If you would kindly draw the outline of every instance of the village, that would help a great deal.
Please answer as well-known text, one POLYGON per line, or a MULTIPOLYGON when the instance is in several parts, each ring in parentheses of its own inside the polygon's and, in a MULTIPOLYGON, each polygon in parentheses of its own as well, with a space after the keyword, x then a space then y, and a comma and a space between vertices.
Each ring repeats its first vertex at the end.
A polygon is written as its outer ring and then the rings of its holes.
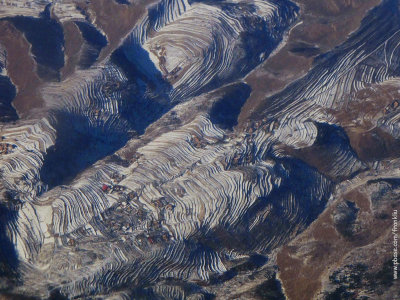
POLYGON ((5 142, 4 143, 5 137, 3 136, 1 137, 0 148, 0 154, 11 154, 16 147, 16 146, 17 145, 5 142))
MULTIPOLYGON (((112 237, 122 234, 127 237, 132 237, 133 234, 139 232, 134 238, 134 242, 140 247, 153 247, 169 241, 171 237, 167 230, 162 226, 165 222, 164 213, 173 212, 175 207, 174 200, 170 197, 166 196, 153 199, 150 204, 158 212, 155 214, 148 210, 139 200, 140 195, 134 191, 132 191, 125 186, 119 184, 124 178, 124 176, 116 172, 111 175, 111 182, 102 184, 100 188, 103 194, 115 196, 119 199, 118 205, 103 213, 104 223, 106 227, 103 233, 112 237), (155 215, 158 215, 157 219, 155 215)), ((67 243, 68 246, 76 247, 76 241, 71 238, 67 243)), ((177 188, 177 194, 183 196, 186 192, 181 188, 177 188)))

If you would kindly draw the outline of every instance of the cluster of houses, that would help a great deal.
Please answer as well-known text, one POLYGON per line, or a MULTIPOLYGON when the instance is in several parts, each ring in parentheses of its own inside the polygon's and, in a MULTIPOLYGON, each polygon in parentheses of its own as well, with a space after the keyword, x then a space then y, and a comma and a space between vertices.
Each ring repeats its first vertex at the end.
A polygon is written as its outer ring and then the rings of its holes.
POLYGON ((13 152, 13 149, 17 148, 15 147, 17 146, 7 143, 0 143, 0 154, 9 154, 13 152))
MULTIPOLYGON (((138 199, 137 193, 133 191, 128 192, 125 186, 118 184, 122 181, 124 177, 116 172, 110 176, 112 183, 104 183, 101 187, 102 193, 113 194, 117 194, 125 199, 121 203, 118 208, 122 213, 113 215, 121 215, 117 218, 111 218, 105 221, 111 231, 116 231, 121 230, 126 233, 131 233, 138 226, 147 230, 134 238, 139 245, 144 245, 145 243, 149 246, 169 241, 170 237, 169 233, 162 227, 163 218, 163 214, 169 211, 173 211, 175 207, 173 200, 167 197, 162 197, 152 200, 151 204, 159 213, 158 219, 154 219, 150 213, 140 204, 138 208, 128 204, 133 200, 138 199), (139 224, 146 224, 144 227, 139 224)), ((184 191, 182 189, 178 189, 177 193, 182 196, 184 195, 184 191)))
POLYGON ((393 111, 394 111, 399 107, 400 101, 400 100, 394 100, 391 104, 387 105, 384 110, 384 114, 388 114, 393 111))

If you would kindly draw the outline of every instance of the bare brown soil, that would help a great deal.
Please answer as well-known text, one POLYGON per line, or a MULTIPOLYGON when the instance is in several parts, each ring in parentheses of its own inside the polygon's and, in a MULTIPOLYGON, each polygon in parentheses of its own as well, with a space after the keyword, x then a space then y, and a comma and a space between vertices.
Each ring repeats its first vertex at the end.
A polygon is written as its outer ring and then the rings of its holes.
POLYGON ((13 104, 20 116, 24 116, 29 111, 34 108, 41 107, 43 104, 38 92, 38 88, 42 82, 36 74, 36 65, 30 54, 30 45, 22 34, 8 21, 2 20, 0 23, 0 43, 7 49, 7 68, 9 76, 18 89, 17 94, 13 102, 13 104))
MULTIPOLYGON (((382 210, 378 215, 372 211, 369 192, 362 186, 346 191, 333 202, 309 228, 288 245, 282 248, 278 255, 278 265, 280 269, 280 278, 289 299, 315 299, 323 286, 327 283, 329 274, 334 270, 347 264, 354 263, 357 255, 364 254, 360 260, 375 269, 383 264, 391 250, 387 250, 388 238, 383 238, 391 227, 391 220, 387 218, 382 218, 381 215, 390 215, 394 207, 390 205, 383 206, 382 210), (336 205, 345 200, 354 202, 359 209, 358 218, 360 229, 353 238, 344 237, 336 230, 332 215, 336 205), (376 258, 373 254, 381 248, 382 256, 376 258)), ((336 110, 329 110, 329 114, 334 115, 349 137, 351 146, 362 160, 371 160, 395 157, 399 155, 400 143, 388 133, 377 127, 377 119, 398 109, 396 102, 400 97, 398 87, 389 83, 372 85, 358 92, 346 106, 336 110)), ((289 152, 324 172, 323 163, 317 152, 298 152, 289 150, 289 152)), ((395 206, 399 206, 398 202, 395 206)))
POLYGON ((61 74, 62 80, 68 76, 73 73, 78 62, 79 58, 79 52, 84 41, 78 28, 73 22, 67 22, 63 24, 65 45, 64 46, 65 50, 64 51, 66 59, 64 67, 61 70, 61 74))
POLYGON ((253 92, 245 104, 239 117, 239 127, 243 126, 246 120, 258 117, 256 113, 262 111, 266 104, 267 97, 279 91, 292 82, 302 77, 310 70, 315 56, 318 52, 312 54, 292 51, 298 44, 305 44, 317 47, 321 53, 327 52, 344 41, 350 34, 358 28, 362 19, 368 10, 379 4, 381 0, 330 0, 326 1, 306 0, 297 0, 296 2, 301 8, 299 24, 290 31, 287 42, 283 48, 273 56, 266 60, 266 62, 247 76, 246 81, 252 88, 253 92))
MULTIPOLYGON (((279 276, 282 282, 286 295, 292 300, 315 299, 320 292, 321 287, 328 279, 329 274, 335 269, 339 267, 343 267, 346 258, 350 256, 354 252, 367 251, 367 257, 360 258, 363 263, 375 265, 374 261, 377 260, 374 255, 370 255, 369 248, 376 249, 384 248, 384 244, 387 243, 386 239, 382 239, 386 232, 391 230, 391 221, 389 217, 385 219, 375 215, 371 212, 370 205, 370 200, 362 186, 344 193, 343 197, 339 196, 320 216, 308 229, 301 234, 293 241, 279 251, 277 258, 277 262, 280 272, 279 276), (357 221, 362 223, 360 231, 351 238, 343 236, 336 230, 332 215, 336 206, 344 200, 353 201, 359 209, 358 217, 357 221)), ((393 208, 391 205, 386 205, 382 211, 390 215, 393 208)), ((380 257, 378 265, 382 265, 387 256, 390 251, 386 251, 386 256, 380 257)), ((400 206, 397 202, 396 207, 400 206)))
POLYGON ((104 31, 108 39, 109 43, 102 51, 98 60, 100 61, 106 57, 115 49, 116 49, 122 40, 134 27, 146 11, 146 7, 158 1, 154 0, 141 0, 129 5, 122 5, 110 0, 92 0, 88 5, 78 4, 81 8, 88 12, 89 15, 95 14, 95 24, 104 31))
POLYGON ((374 160, 397 157, 400 155, 400 140, 395 139, 388 133, 376 127, 378 119, 387 114, 397 111, 399 107, 394 108, 397 102, 400 101, 400 94, 398 86, 389 84, 391 83, 375 84, 358 92, 353 99, 349 102, 347 106, 335 111, 331 110, 328 112, 335 116, 345 130, 350 140, 351 146, 362 160, 374 160))
MULTIPOLYGON (((21 117, 26 116, 32 109, 43 107, 44 103, 40 96, 39 88, 42 83, 36 73, 36 64, 31 55, 30 50, 30 45, 19 31, 9 22, 4 20, 0 22, 0 43, 5 46, 8 53, 8 72, 12 81, 18 88, 17 95, 13 102, 13 104, 21 117)), ((122 5, 110 0, 94 0, 87 4, 84 2, 77 2, 77 5, 93 19, 98 27, 104 31, 107 36, 109 43, 103 50, 98 60, 100 61, 107 57, 111 52, 117 48, 123 38, 130 32, 137 22, 144 14, 148 5, 157 1, 155 0, 143 0, 131 5, 122 5)), ((73 22, 65 22, 63 26, 65 38, 65 49, 66 61, 65 65, 61 70, 62 80, 74 73, 79 58, 78 54, 82 46, 83 40, 79 30, 73 22)))

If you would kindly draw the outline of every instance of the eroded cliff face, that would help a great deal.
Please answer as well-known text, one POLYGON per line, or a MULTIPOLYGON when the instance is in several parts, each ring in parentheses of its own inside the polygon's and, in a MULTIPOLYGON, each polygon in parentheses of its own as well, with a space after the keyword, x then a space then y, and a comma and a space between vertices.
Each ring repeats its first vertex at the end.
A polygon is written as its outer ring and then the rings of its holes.
POLYGON ((72 298, 147 299, 305 299, 354 296, 359 297, 397 297, 392 281, 385 278, 372 288, 373 278, 381 278, 390 252, 385 250, 379 260, 373 260, 374 249, 381 248, 389 241, 389 210, 397 207, 399 116, 400 11, 398 1, 331 1, 315 6, 313 1, 226 0, 216 1, 169 0, 155 1, 72 1, 0 1, 0 65, 7 91, 0 102, 6 109, 1 111, 0 282, 4 297, 72 298), (352 276, 364 278, 356 283, 345 281, 352 276), (331 19, 333 28, 321 25, 331 19))

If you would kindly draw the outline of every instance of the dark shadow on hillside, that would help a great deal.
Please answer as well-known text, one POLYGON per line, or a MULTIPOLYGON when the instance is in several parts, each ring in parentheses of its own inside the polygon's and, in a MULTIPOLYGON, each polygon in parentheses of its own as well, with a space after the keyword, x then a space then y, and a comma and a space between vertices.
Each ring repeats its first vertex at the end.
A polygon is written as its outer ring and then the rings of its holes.
POLYGON ((64 36, 62 26, 57 21, 50 18, 49 6, 45 8, 47 9, 41 14, 40 18, 18 16, 6 19, 10 21, 17 29, 23 33, 27 40, 31 45, 31 52, 37 64, 37 73, 42 79, 50 81, 58 81, 60 78, 59 70, 64 66, 64 54, 63 50, 64 44, 64 36))
POLYGON ((251 87, 244 83, 240 83, 235 85, 228 87, 225 95, 219 100, 214 103, 209 113, 210 119, 214 124, 219 125, 223 129, 227 129, 232 130, 237 124, 237 119, 240 113, 242 107, 250 95, 251 87))
POLYGON ((125 132, 116 132, 112 128, 106 129, 102 127, 94 127, 90 125, 85 117, 66 113, 58 113, 57 118, 58 120, 55 126, 57 133, 56 144, 48 149, 43 165, 40 172, 41 180, 51 188, 57 185, 69 183, 77 174, 100 159, 111 154, 124 145, 128 139, 128 134, 125 132))
POLYGON ((14 121, 18 119, 18 117, 17 113, 15 109, 12 105, 12 102, 16 95, 16 89, 9 77, 0 75, 0 122, 10 122, 14 121))
POLYGON ((238 251, 250 253, 262 245, 265 245, 265 252, 283 244, 291 234, 299 233, 315 220, 323 210, 331 192, 332 182, 327 180, 326 188, 319 191, 315 191, 316 185, 319 185, 318 180, 325 180, 315 170, 298 159, 288 158, 279 158, 275 167, 274 173, 283 178, 279 187, 274 189, 268 194, 261 197, 252 204, 238 221, 234 224, 222 224, 215 227, 211 230, 207 228, 202 228, 194 237, 203 245, 217 251, 234 249, 238 251), (289 216, 284 204, 291 201, 283 199, 290 199, 295 198, 296 208, 296 212, 293 216, 289 216), (259 216, 267 213, 268 217, 262 222, 252 225, 258 220, 259 216), (297 226, 300 222, 302 226, 297 226))
POLYGON ((14 205, 12 195, 7 191, 2 190, 2 193, 0 203, 0 295, 5 292, 9 291, 13 286, 17 284, 19 277, 17 271, 19 263, 16 251, 13 243, 7 235, 7 224, 15 222, 18 212, 14 205))
POLYGON ((86 43, 84 46, 83 52, 80 58, 79 62, 79 66, 84 69, 86 69, 93 65, 96 61, 101 51, 108 43, 107 38, 99 31, 98 31, 96 27, 89 23, 80 21, 75 21, 75 23, 78 27, 86 43))
MULTIPOLYGON (((107 81, 99 83, 99 87, 105 99, 117 92, 121 94, 119 106, 118 122, 100 122, 96 124, 90 123, 86 116, 65 112, 57 112, 55 118, 56 120, 53 125, 57 131, 56 144, 48 149, 40 174, 42 181, 51 188, 58 185, 70 183, 76 175, 106 156, 110 155, 125 145, 132 136, 132 132, 137 135, 143 134, 147 127, 170 109, 168 94, 171 86, 160 77, 153 64, 147 63, 147 72, 139 71, 135 64, 131 63, 127 58, 124 51, 120 48, 111 55, 111 62, 118 66, 129 80, 123 82, 115 81, 107 81), (148 77, 147 74, 155 74, 155 77, 148 77)), ((146 58, 143 52, 141 57, 146 58)))
POLYGON ((129 122, 132 130, 134 130, 139 134, 143 134, 146 128, 152 123, 157 120, 173 106, 170 102, 169 93, 172 87, 162 76, 158 69, 155 67, 148 54, 142 47, 135 46, 125 50, 123 46, 114 52, 111 57, 111 62, 118 66, 124 73, 128 80, 122 92, 121 105, 121 111, 120 116, 129 122), (139 66, 128 57, 140 57, 141 65, 139 66), (135 51, 127 55, 127 51, 135 51))

